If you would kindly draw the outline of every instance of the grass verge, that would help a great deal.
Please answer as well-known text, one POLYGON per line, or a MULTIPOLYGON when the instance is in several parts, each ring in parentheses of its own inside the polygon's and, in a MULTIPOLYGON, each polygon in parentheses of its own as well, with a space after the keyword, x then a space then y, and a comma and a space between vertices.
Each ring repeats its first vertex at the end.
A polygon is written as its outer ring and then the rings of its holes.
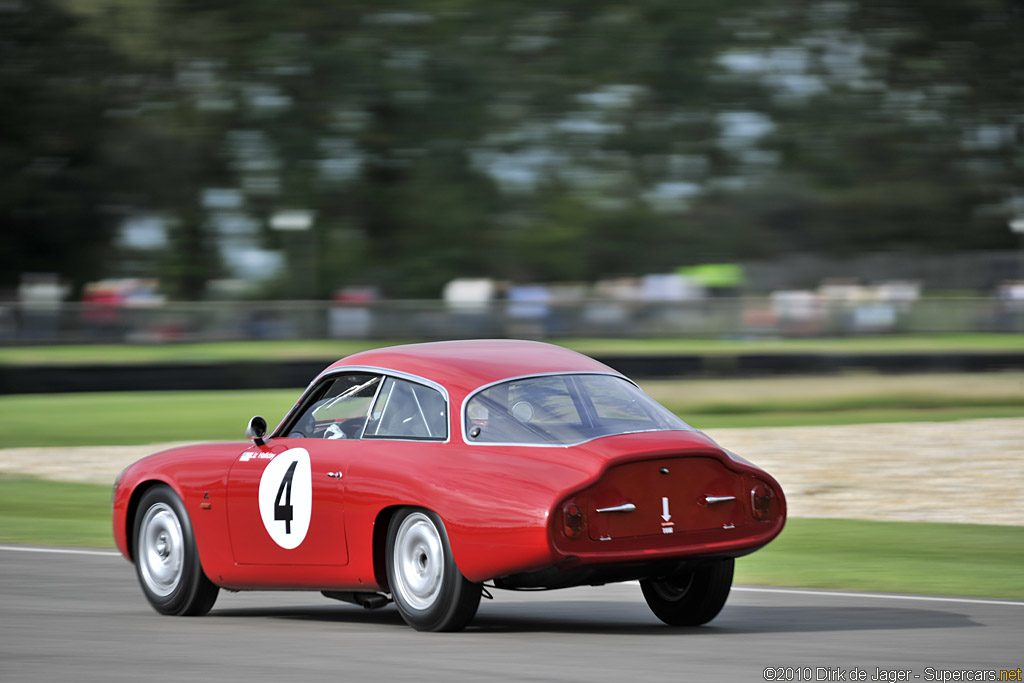
POLYGON ((300 395, 301 390, 128 392, 0 396, 0 442, 6 448, 24 447, 130 445, 173 441, 244 440, 245 425, 253 415, 262 415, 274 427, 300 395))
MULTIPOLYGON (((1024 598, 1024 575, 1019 571, 1024 559, 1024 527, 912 523, 822 519, 791 519, 780 537, 764 549, 737 561, 736 583, 785 586, 991 597, 1024 598)), ((113 548, 110 524, 110 487, 97 485, 55 482, 25 478, 0 478, 0 543, 113 548)))
POLYGON ((985 597, 1024 598, 1024 574, 1020 571, 1024 558, 1024 527, 982 525, 863 521, 828 519, 791 519, 778 539, 764 549, 737 561, 736 582, 747 584, 985 597))
MULTIPOLYGON (((642 383, 646 391, 693 426, 703 429, 746 427, 860 424, 892 422, 948 421, 981 418, 1018 417, 1024 414, 1024 372, 979 374, 915 375, 893 377, 856 375, 821 378, 698 380, 653 380, 642 383)), ((300 396, 301 389, 288 390, 140 392, 0 396, 0 442, 5 448, 26 447, 127 445, 174 441, 241 440, 248 418, 262 414, 273 427, 300 396)))
POLYGON ((915 422, 943 422, 976 419, 1001 418, 1020 418, 1024 412, 1020 406, 1005 407, 957 407, 922 409, 856 409, 832 411, 773 411, 743 414, 724 414, 683 411, 677 412, 688 424, 701 430, 734 428, 847 425, 862 424, 915 422))
POLYGON ((111 526, 111 487, 92 484, 54 482, 31 478, 14 478, 0 476, 0 542, 42 545, 99 547, 105 548, 114 547, 111 526))

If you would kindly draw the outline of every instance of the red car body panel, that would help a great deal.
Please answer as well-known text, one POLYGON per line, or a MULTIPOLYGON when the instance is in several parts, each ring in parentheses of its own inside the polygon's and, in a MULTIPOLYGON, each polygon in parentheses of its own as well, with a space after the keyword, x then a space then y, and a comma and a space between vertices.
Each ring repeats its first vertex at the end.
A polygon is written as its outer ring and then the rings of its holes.
POLYGON ((274 432, 262 446, 244 442, 200 445, 163 451, 132 464, 119 476, 113 497, 113 529, 118 548, 131 561, 134 505, 145 488, 154 483, 168 484, 183 501, 191 521, 203 569, 213 583, 229 589, 291 589, 387 591, 381 556, 389 511, 408 505, 436 511, 444 523, 458 569, 471 581, 478 582, 532 572, 695 557, 740 556, 762 547, 781 532, 787 511, 781 486, 764 471, 725 450, 699 431, 662 431, 608 436, 572 446, 525 446, 469 443, 463 433, 463 403, 477 389, 505 379, 555 373, 618 373, 592 359, 559 347, 532 342, 472 341, 413 345, 359 353, 333 364, 315 380, 347 368, 376 368, 430 380, 444 387, 448 395, 448 437, 446 441, 372 440, 293 438, 274 432), (307 451, 311 470, 313 504, 305 538, 297 548, 285 549, 271 539, 260 516, 256 493, 262 473, 280 453, 307 451), (585 510, 582 533, 570 538, 564 530, 563 511, 573 504, 585 510), (750 495, 759 486, 771 491, 767 509, 757 519, 750 495), (597 513, 596 509, 630 502, 637 509, 627 516, 597 513))

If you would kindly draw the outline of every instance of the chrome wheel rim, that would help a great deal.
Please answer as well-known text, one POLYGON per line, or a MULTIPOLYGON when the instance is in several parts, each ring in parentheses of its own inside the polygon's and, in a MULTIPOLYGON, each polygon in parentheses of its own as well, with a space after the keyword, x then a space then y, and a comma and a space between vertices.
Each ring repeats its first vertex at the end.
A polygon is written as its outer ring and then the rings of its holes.
POLYGON ((138 560, 140 571, 147 588, 154 594, 160 597, 166 597, 173 593, 181 581, 184 564, 184 541, 182 528, 179 518, 167 504, 161 502, 153 505, 146 512, 140 526, 138 560))
POLYGON ((402 522, 396 535, 393 553, 394 578, 395 584, 392 589, 404 603, 413 609, 422 611, 430 608, 436 601, 442 589, 444 568, 444 555, 443 544, 439 533, 433 522, 425 514, 416 512, 410 515, 402 522))

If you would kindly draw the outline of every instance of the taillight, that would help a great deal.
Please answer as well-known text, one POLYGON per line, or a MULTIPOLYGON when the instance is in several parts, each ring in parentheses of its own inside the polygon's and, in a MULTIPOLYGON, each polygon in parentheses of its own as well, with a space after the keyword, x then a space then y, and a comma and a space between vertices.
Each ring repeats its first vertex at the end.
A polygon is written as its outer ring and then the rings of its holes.
POLYGON ((772 492, 768 487, 761 485, 755 487, 751 492, 752 513, 755 519, 763 521, 769 519, 770 515, 772 492))
POLYGON ((583 511, 576 503, 570 503, 563 508, 563 531, 567 538, 577 538, 583 533, 583 511))

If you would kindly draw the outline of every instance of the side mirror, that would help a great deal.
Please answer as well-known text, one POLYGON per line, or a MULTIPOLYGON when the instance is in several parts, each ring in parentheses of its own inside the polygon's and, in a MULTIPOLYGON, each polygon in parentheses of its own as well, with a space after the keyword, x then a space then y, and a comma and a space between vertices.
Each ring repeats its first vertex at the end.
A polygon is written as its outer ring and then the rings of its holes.
POLYGON ((260 416, 253 416, 250 420, 245 431, 246 437, 254 442, 256 446, 261 446, 265 443, 263 438, 267 432, 267 424, 265 419, 260 416))

